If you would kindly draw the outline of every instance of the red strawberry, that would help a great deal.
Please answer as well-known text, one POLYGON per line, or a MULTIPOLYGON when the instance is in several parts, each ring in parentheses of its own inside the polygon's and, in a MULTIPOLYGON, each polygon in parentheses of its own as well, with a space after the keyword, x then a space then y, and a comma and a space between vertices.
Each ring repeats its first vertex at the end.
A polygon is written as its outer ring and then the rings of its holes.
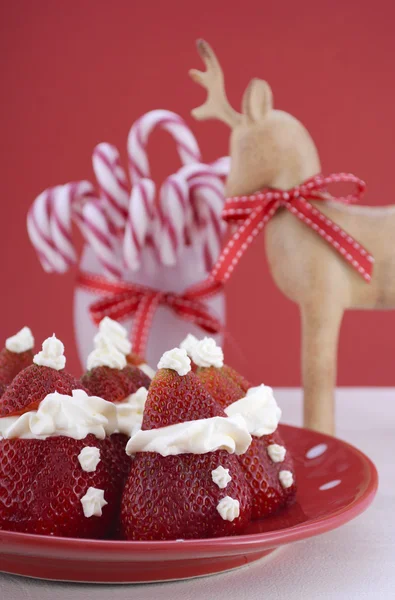
MULTIPOLYGON (((121 506, 121 521, 125 537, 131 540, 161 540, 183 538, 198 538, 237 534, 244 530, 250 518, 250 493, 237 457, 223 449, 203 454, 183 454, 167 456, 152 452, 137 452, 124 490, 121 506), (239 501, 239 515, 232 521, 222 518, 217 507, 227 496, 231 502, 239 501), (224 489, 214 483, 212 472, 221 467, 228 470, 231 478, 224 489)), ((142 430, 153 430, 179 423, 218 416, 226 417, 224 412, 201 384, 193 371, 181 377, 174 370, 160 369, 152 381, 145 407, 142 430)))
MULTIPOLYGON (((128 365, 122 369, 117 369, 104 366, 96 367, 88 371, 82 376, 81 381, 83 385, 92 395, 100 397, 110 402, 118 403, 124 400, 129 395, 134 393, 141 387, 148 389, 151 381, 149 377, 138 368, 132 365, 128 365)), ((130 467, 130 458, 125 452, 125 447, 129 438, 124 434, 120 433, 116 433, 111 436, 114 446, 114 452, 117 459, 114 468, 120 470, 122 479, 125 480, 128 474, 130 467)))
POLYGON ((5 348, 0 351, 0 397, 2 396, 6 388, 20 371, 32 364, 33 356, 33 350, 27 350, 26 352, 18 353, 11 352, 5 348))
POLYGON ((73 389, 82 389, 81 383, 63 370, 59 371, 49 367, 32 364, 18 374, 3 395, 0 405, 0 417, 15 415, 19 415, 37 408, 42 399, 47 395, 56 391, 62 394, 70 395, 73 389))
POLYGON ((0 397, 2 396, 6 388, 20 371, 32 364, 33 358, 33 353, 34 339, 30 330, 28 327, 25 327, 15 335, 6 340, 6 346, 0 352, 0 397))
MULTIPOLYGON (((279 462, 273 462, 268 452, 268 446, 277 445, 284 449, 284 444, 279 433, 275 431, 272 435, 265 435, 259 438, 254 437, 252 442, 246 453, 238 457, 243 468, 252 493, 252 518, 256 519, 270 515, 294 501, 296 492, 296 486, 294 481, 289 487, 283 487, 280 478, 280 472, 285 471, 294 474, 294 468, 292 458, 287 450, 284 460, 279 462)), ((233 369, 225 366, 221 368, 210 367, 206 368, 198 368, 197 375, 216 401, 224 408, 246 395, 245 386, 249 384, 233 369)))
MULTIPOLYGON (((81 440, 59 435, 42 439, 0 439, 0 529, 76 537, 107 537, 113 528, 119 507, 122 482, 112 467, 116 459, 110 439, 98 440, 94 435, 90 434, 81 440), (100 452, 100 461, 89 471, 83 469, 78 456, 84 447, 97 448, 100 452), (84 516, 84 506, 91 493, 94 498, 104 494, 105 504, 102 508, 102 516, 84 516)), ((81 384, 63 370, 34 364, 22 371, 9 386, 3 397, 1 416, 17 416, 38 408, 40 403, 47 395, 56 392, 70 397, 75 389, 83 389, 81 384)), ((53 338, 51 343, 62 344, 53 338)), ((103 504, 98 497, 96 503, 103 504)))
POLYGON ((197 370, 197 375, 208 391, 219 404, 224 408, 225 408, 234 402, 245 396, 245 392, 243 390, 235 381, 228 377, 227 371, 222 370, 225 368, 207 367, 199 367, 197 370))
POLYGON ((221 370, 223 374, 224 374, 240 387, 245 394, 252 385, 240 374, 234 369, 228 365, 224 364, 221 370))
POLYGON ((39 534, 84 538, 106 537, 112 532, 115 512, 119 504, 119 492, 114 479, 110 475, 108 463, 104 459, 99 462, 94 472, 88 473, 82 470, 78 456, 83 447, 97 447, 102 454, 102 441, 89 434, 84 440, 78 440, 62 436, 50 437, 45 440, 27 439, 4 439, 0 441, 0 529, 39 534), (81 501, 90 487, 104 491, 104 498, 107 503, 102 509, 102 516, 85 517, 81 501))
POLYGON ((151 382, 150 378, 136 366, 128 365, 122 369, 111 368, 106 366, 99 366, 87 371, 81 378, 81 382, 89 391, 93 395, 101 397, 108 401, 115 402, 123 401, 126 397, 135 392, 141 387, 148 389, 151 382))

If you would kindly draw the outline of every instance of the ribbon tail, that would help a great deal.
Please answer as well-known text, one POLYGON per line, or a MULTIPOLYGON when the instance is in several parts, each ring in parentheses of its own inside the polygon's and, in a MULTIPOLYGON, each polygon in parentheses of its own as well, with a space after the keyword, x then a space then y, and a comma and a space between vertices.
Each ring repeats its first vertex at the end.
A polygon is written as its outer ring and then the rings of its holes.
POLYGON ((223 326, 219 319, 211 315, 208 308, 204 303, 191 300, 186 297, 180 298, 174 297, 171 303, 169 303, 178 316, 183 319, 192 322, 208 333, 213 334, 219 333, 222 330, 223 326))
POLYGON ((374 259, 370 253, 351 236, 322 213, 313 205, 303 199, 298 199, 286 205, 286 208, 299 219, 316 232, 325 241, 332 246, 335 251, 339 253, 342 258, 350 264, 355 270, 365 281, 370 282, 372 275, 374 259))
POLYGON ((152 293, 141 298, 135 314, 131 336, 133 354, 134 353, 144 357, 145 353, 148 336, 151 326, 153 317, 161 301, 162 294, 158 293, 152 293))
POLYGON ((103 318, 107 316, 115 320, 122 320, 135 312, 139 305, 141 296, 136 294, 132 295, 129 293, 123 293, 110 296, 107 296, 91 304, 89 310, 92 320, 97 326, 103 318))
POLYGON ((273 202, 265 206, 259 206, 253 210, 249 216, 233 235, 221 253, 219 258, 212 271, 212 276, 216 281, 224 284, 230 277, 241 258, 253 240, 260 232, 273 215, 279 206, 279 202, 273 202))
POLYGON ((224 286, 221 282, 217 281, 210 275, 205 280, 195 285, 189 287, 185 292, 184 296, 189 298, 193 300, 201 300, 209 298, 219 293, 223 290, 224 286))

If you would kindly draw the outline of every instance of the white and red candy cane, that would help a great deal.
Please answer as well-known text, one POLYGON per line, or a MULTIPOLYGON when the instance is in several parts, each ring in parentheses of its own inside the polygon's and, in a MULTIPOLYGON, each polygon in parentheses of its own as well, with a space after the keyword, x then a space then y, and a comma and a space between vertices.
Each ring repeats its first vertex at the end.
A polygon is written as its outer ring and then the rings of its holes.
POLYGON ((41 193, 34 201, 28 213, 27 220, 27 227, 30 240, 35 248, 44 269, 48 272, 65 272, 71 264, 76 263, 76 255, 72 240, 72 224, 73 220, 79 223, 81 218, 80 207, 86 201, 94 197, 95 193, 92 184, 86 181, 80 181, 49 188, 41 193))
POLYGON ((149 136, 157 126, 168 131, 175 141, 182 165, 201 161, 201 156, 197 141, 189 128, 181 117, 173 112, 165 110, 154 110, 147 113, 141 117, 135 122, 130 131, 127 144, 129 167, 133 184, 142 178, 151 178, 150 168, 146 149, 149 136))
POLYGON ((225 225, 221 219, 224 199, 224 185, 221 178, 222 174, 227 172, 229 165, 229 160, 220 159, 214 166, 201 163, 192 164, 184 166, 174 175, 169 177, 162 187, 160 198, 161 215, 163 227, 163 240, 170 239, 175 247, 175 253, 173 257, 173 265, 176 259, 176 254, 181 243, 189 243, 202 249, 206 270, 209 270, 217 258, 221 247, 225 225))
POLYGON ((113 225, 115 229, 122 229, 125 225, 128 213, 129 195, 129 185, 126 173, 121 164, 119 153, 116 147, 107 143, 100 143, 94 149, 92 157, 93 168, 104 205, 110 221, 113 225))
POLYGON ((117 257, 116 239, 110 228, 105 208, 99 199, 88 201, 82 208, 82 219, 80 223, 81 231, 85 239, 94 251, 106 274, 117 279, 121 278, 122 274, 122 269, 120 266, 120 258, 117 257))
POLYGON ((149 235, 153 238, 154 225, 157 218, 155 204, 155 198, 156 188, 154 183, 151 179, 143 178, 134 185, 130 196, 128 216, 125 226, 125 233, 123 243, 123 253, 125 265, 131 270, 137 270, 140 266, 140 261, 141 253, 149 235))
MULTIPOLYGON (((182 164, 187 164, 200 161, 200 152, 196 139, 182 118, 170 111, 162 110, 153 110, 139 118, 131 128, 128 138, 128 156, 130 173, 134 186, 143 179, 150 180, 150 167, 147 152, 147 146, 150 134, 157 128, 166 130, 174 139, 182 164)), ((154 233, 151 237, 153 248, 161 263, 167 266, 174 265, 185 243, 186 222, 188 206, 188 195, 187 182, 175 173, 167 179, 159 193, 159 221, 152 222, 152 229, 154 233), (171 203, 171 216, 167 208, 167 197, 171 203)), ((127 232, 127 239, 124 244, 124 257, 127 265, 137 265, 135 258, 138 244, 133 243, 131 234, 137 229, 129 218, 127 232)), ((131 199, 130 208, 135 203, 131 199)), ((141 195, 139 190, 136 200, 141 195)))
POLYGON ((87 181, 79 181, 66 184, 47 189, 37 197, 28 213, 27 224, 29 236, 35 248, 43 267, 46 271, 64 273, 77 259, 72 238, 72 227, 73 221, 78 225, 84 238, 92 247, 106 274, 115 277, 119 277, 121 272, 115 259, 116 250, 113 236, 109 229, 107 219, 101 201, 97 198, 92 184, 87 181))

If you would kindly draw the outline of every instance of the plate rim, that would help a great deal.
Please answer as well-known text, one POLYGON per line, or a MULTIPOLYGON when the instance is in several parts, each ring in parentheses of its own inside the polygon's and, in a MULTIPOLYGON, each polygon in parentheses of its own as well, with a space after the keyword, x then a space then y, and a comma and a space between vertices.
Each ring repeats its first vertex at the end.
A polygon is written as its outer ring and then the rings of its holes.
MULTIPOLYGON (((114 560, 119 560, 119 555, 130 550, 130 560, 136 560, 135 554, 139 551, 142 561, 148 555, 161 554, 161 560, 175 560, 171 552, 166 559, 166 551, 184 548, 188 553, 193 551, 196 557, 202 557, 207 556, 207 552, 225 552, 230 555, 243 551, 247 553, 251 553, 264 544, 266 548, 281 546, 295 541, 312 537, 337 528, 350 521, 366 510, 375 497, 378 487, 378 472, 372 460, 360 450, 351 444, 337 437, 314 431, 323 440, 334 440, 346 447, 359 457, 361 461, 367 468, 369 478, 365 489, 360 496, 345 507, 337 510, 329 515, 324 515, 290 527, 271 531, 214 538, 202 538, 196 539, 140 541, 83 539, 25 533, 0 530, 0 554, 5 553, 9 555, 21 555, 24 547, 29 547, 30 552, 41 549, 63 551, 69 551, 77 547, 93 554, 101 554, 109 552, 114 555, 114 560)), ((301 427, 282 424, 282 428, 286 428, 301 431, 311 431, 301 427)))

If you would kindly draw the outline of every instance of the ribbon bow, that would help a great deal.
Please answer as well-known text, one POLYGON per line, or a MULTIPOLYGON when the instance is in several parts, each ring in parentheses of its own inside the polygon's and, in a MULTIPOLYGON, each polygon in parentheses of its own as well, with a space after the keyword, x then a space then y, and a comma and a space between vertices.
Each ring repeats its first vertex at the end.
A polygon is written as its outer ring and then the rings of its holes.
POLYGON ((80 272, 77 277, 78 285, 94 293, 104 294, 104 298, 92 303, 89 308, 90 314, 94 323, 98 324, 107 315, 116 321, 134 315, 134 320, 131 338, 134 353, 144 357, 147 340, 153 317, 159 305, 166 306, 181 318, 190 321, 209 333, 217 333, 221 330, 222 326, 219 320, 211 315, 208 308, 201 300, 209 298, 220 291, 221 285, 214 281, 203 290, 185 291, 182 295, 171 292, 163 292, 141 285, 119 281, 113 281, 102 276, 84 272, 80 272))
MULTIPOLYGON (((336 250, 344 260, 348 262, 368 283, 371 279, 374 260, 370 253, 348 234, 317 209, 308 199, 320 201, 327 199, 322 193, 328 184, 335 183, 353 183, 356 187, 356 192, 345 197, 329 197, 332 200, 348 204, 358 201, 366 187, 364 182, 351 174, 341 173, 327 176, 317 175, 308 180, 301 185, 287 191, 269 189, 249 196, 238 196, 227 199, 222 215, 225 220, 231 222, 243 222, 225 247, 213 269, 209 279, 213 279, 218 282, 225 283, 228 279, 242 256, 254 239, 280 207, 284 207, 313 230, 336 250)), ((205 285, 199 285, 197 289, 203 290, 205 285)))

